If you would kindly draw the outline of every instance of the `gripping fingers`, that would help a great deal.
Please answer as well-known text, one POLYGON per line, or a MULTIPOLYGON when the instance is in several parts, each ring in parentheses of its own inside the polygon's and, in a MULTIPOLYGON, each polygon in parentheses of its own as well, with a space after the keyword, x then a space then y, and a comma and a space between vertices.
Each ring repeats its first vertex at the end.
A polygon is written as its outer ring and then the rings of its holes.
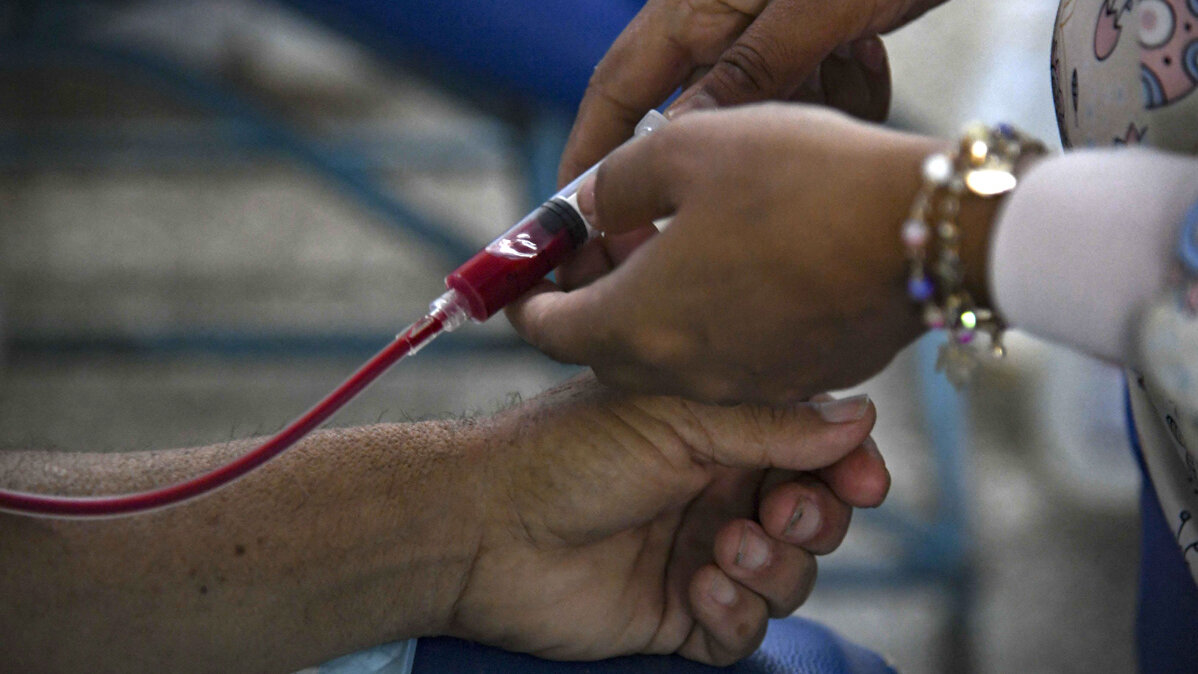
POLYGON ((794 481, 777 486, 764 496, 759 507, 759 515, 763 528, 772 537, 816 554, 827 554, 836 549, 844 539, 851 519, 852 508, 837 498, 828 487, 817 479, 806 476, 800 476, 794 481))
POLYGON ((835 44, 845 37, 842 27, 830 25, 811 25, 812 16, 824 24, 834 12, 805 11, 793 2, 775 2, 765 7, 756 18, 719 57, 708 73, 694 86, 680 97, 675 109, 688 109, 700 101, 699 107, 712 107, 712 102, 721 107, 784 97, 805 80, 835 44), (796 39, 795 34, 806 35, 806 39, 796 39))
POLYGON ((556 269, 557 281, 563 290, 570 291, 589 284, 614 270, 630 256, 644 243, 657 234, 657 230, 650 226, 616 235, 594 238, 587 242, 568 260, 556 269))
POLYGON ((858 448, 833 465, 815 472, 820 478, 833 492, 839 499, 854 507, 877 507, 883 502, 890 488, 891 476, 874 440, 870 437, 865 439, 858 448))
POLYGON ((770 617, 777 618, 790 615, 808 598, 815 582, 817 565, 813 556, 800 548, 769 536, 757 523, 747 520, 737 520, 727 525, 717 534, 714 551, 716 562, 727 575, 763 598, 767 605, 770 617))
POLYGON ((768 622, 768 609, 764 599, 731 578, 717 566, 709 564, 695 572, 689 587, 689 598, 696 623, 677 653, 685 657, 717 666, 728 665, 751 654, 761 643, 764 638, 768 622))
POLYGON ((619 36, 596 67, 580 105, 578 114, 566 146, 559 172, 559 184, 565 184, 631 136, 638 121, 648 110, 660 104, 682 83, 694 65, 690 46, 672 38, 673 27, 678 19, 676 3, 648 2, 619 36))

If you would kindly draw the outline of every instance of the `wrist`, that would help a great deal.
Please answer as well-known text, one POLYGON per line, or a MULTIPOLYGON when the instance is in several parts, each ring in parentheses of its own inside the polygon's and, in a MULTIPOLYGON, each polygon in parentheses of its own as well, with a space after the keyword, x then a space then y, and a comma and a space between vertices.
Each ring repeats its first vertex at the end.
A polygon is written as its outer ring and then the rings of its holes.
POLYGON ((922 166, 928 156, 951 149, 951 143, 940 138, 910 134, 894 134, 892 145, 882 158, 876 159, 876 165, 886 167, 890 187, 883 191, 891 196, 885 206, 887 215, 884 221, 884 229, 876 237, 877 245, 884 250, 887 288, 889 295, 888 302, 901 309, 905 331, 911 342, 928 330, 920 305, 912 301, 908 291, 908 282, 911 276, 911 265, 898 237, 922 188, 922 166))
MULTIPOLYGON (((978 303, 984 306, 991 306, 988 276, 990 232, 998 212, 1002 196, 983 198, 965 191, 959 197, 959 211, 954 223, 959 230, 961 284, 978 303)), ((923 165, 925 160, 936 154, 946 154, 953 151, 954 143, 946 140, 928 137, 922 139, 904 159, 904 171, 909 176, 904 191, 906 198, 901 215, 897 216, 899 223, 908 219, 913 204, 919 199, 923 180, 923 165)), ((903 262, 903 288, 911 272, 909 260, 903 262)), ((918 314, 918 304, 912 303, 913 310, 918 314)), ((927 222, 929 228, 935 227, 936 222, 927 222)))
MULTIPOLYGON (((964 276, 963 285, 979 304, 997 312, 990 283, 991 244, 995 226, 1004 204, 1012 192, 1008 192, 993 197, 985 198, 970 194, 962 197, 959 226, 962 232, 962 260, 964 276)), ((1015 176, 1022 176, 1035 164, 1043 159, 1043 155, 1029 154, 1021 157, 1016 166, 1015 176)))
POLYGON ((962 196, 958 223, 961 233, 961 259, 963 279, 963 286, 980 306, 993 307, 989 283, 989 255, 990 233, 1004 196, 984 198, 968 194, 962 196))
POLYGON ((1044 145, 1006 124, 991 128, 978 124, 969 126, 953 150, 928 154, 919 171, 923 183, 911 206, 909 217, 903 224, 901 237, 911 269, 907 289, 912 300, 922 305, 926 325, 946 328, 954 345, 969 345, 977 333, 989 334, 992 354, 1002 355, 1001 336, 1005 323, 991 307, 989 284, 989 248, 1002 197, 1016 187, 1019 173, 1029 158, 1043 154, 1044 145))
POLYGON ((345 533, 316 544, 330 549, 345 546, 336 576, 346 589, 330 593, 331 597, 347 601, 344 612, 364 617, 363 630, 374 630, 373 642, 448 633, 456 604, 469 579, 481 532, 479 455, 484 446, 475 423, 467 421, 440 421, 409 424, 384 424, 361 429, 334 432, 356 435, 342 451, 346 460, 334 459, 326 478, 335 484, 338 495, 330 503, 345 533))
POLYGON ((426 541, 425 545, 415 547, 406 561, 415 572, 409 588, 425 598, 416 613, 413 635, 428 636, 452 633, 459 603, 470 582, 485 531, 488 500, 484 458, 497 440, 490 432, 490 426, 469 420, 451 422, 434 422, 429 425, 442 439, 436 452, 422 465, 413 466, 419 473, 422 484, 418 499, 402 499, 406 512, 419 513, 414 530, 398 538, 400 546, 410 545, 414 541, 426 541))
POLYGON ((929 154, 921 168, 922 186, 911 207, 909 217, 903 224, 901 237, 910 266, 908 292, 912 301, 921 305, 926 326, 945 329, 949 337, 938 353, 937 366, 958 388, 969 381, 980 360, 974 338, 984 334, 986 351, 999 359, 1006 353, 1001 341, 1006 321, 991 307, 988 266, 991 231, 998 212, 999 198, 1017 187, 1020 159, 1045 152, 1043 144, 1008 125, 993 127, 970 124, 952 151, 929 154))

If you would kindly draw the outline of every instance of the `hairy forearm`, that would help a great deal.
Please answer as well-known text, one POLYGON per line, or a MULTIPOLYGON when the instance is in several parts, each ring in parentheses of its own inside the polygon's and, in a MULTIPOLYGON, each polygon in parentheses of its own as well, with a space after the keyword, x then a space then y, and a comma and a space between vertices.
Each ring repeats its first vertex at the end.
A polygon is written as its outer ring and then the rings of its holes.
MULTIPOLYGON (((479 520, 472 510, 480 483, 471 454, 478 448, 479 433, 470 423, 422 423, 320 432, 254 473, 214 494, 162 511, 122 518, 84 521, 37 519, 0 514, 0 661, 0 669, 98 671, 288 671, 374 643, 442 631, 473 556, 479 520)), ((176 481, 251 449, 252 441, 196 449, 123 454, 0 453, 0 477, 6 487, 77 494, 117 493, 176 481)))

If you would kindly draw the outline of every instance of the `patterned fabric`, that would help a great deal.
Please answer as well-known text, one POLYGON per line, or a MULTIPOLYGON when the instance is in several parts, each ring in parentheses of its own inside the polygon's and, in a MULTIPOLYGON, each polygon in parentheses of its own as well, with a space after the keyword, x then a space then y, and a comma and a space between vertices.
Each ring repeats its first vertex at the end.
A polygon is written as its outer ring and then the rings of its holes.
POLYGON ((1192 580, 1189 568, 1179 552, 1177 531, 1166 519, 1152 480, 1147 474, 1138 430, 1132 415, 1131 392, 1128 391, 1128 427, 1132 432, 1133 452, 1145 477, 1141 494, 1141 549, 1136 624, 1136 639, 1140 672, 1183 672, 1195 670, 1195 655, 1198 651, 1198 587, 1192 580))
POLYGON ((1176 152, 1198 155, 1198 94, 1192 94, 1198 84, 1198 0, 1061 0, 1055 28, 1051 63, 1056 111, 1063 144, 1067 147, 1097 147, 1115 145, 1143 144, 1176 152))
MULTIPOLYGON (((1068 147, 1143 144, 1178 153, 1198 154, 1198 17, 1198 0, 1062 0, 1059 6, 1052 53, 1054 96, 1063 145, 1068 147)), ((1198 324, 1173 297, 1166 297, 1145 312, 1134 371, 1130 372, 1131 400, 1147 472, 1194 580, 1198 583, 1198 522, 1192 521, 1198 510, 1198 372, 1198 324)))

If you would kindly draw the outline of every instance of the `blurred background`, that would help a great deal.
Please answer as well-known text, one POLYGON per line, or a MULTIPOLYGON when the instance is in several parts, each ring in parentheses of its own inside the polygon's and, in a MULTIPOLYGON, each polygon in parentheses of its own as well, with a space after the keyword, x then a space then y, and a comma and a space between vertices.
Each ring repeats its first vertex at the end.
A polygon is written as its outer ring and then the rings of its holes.
MULTIPOLYGON (((306 408, 425 309, 449 269, 553 191, 556 160, 590 68, 640 5, 634 0, 547 0, 530 4, 224 0, 152 2, 0 2, 0 447, 114 451, 208 444, 272 431, 306 408)), ((1137 479, 1125 446, 1120 373, 1029 338, 1012 334, 1008 360, 987 367, 969 391, 958 395, 932 372, 935 342, 919 343, 866 386, 881 412, 876 437, 895 477, 891 499, 881 510, 860 514, 844 548, 824 561, 814 599, 800 611, 887 655, 904 672, 1124 672, 1133 670, 1132 630, 1138 545, 1137 479)), ((949 137, 969 120, 1012 121, 1056 145, 1048 57, 1056 0, 956 0, 887 39, 895 81, 893 126, 949 137)), ((573 374, 519 343, 502 318, 448 336, 385 377, 334 421, 343 425, 489 413, 573 374)))

